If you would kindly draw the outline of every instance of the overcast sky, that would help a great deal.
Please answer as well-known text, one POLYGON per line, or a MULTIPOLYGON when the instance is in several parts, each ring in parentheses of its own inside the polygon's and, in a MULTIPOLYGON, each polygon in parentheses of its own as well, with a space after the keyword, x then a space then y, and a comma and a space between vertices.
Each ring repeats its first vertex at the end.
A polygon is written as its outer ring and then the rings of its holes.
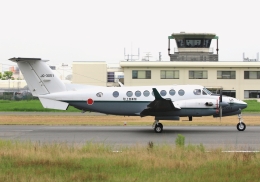
MULTIPOLYGON (((150 60, 158 60, 158 53, 161 52, 163 61, 169 61, 169 56, 167 55, 168 43, 168 36, 173 33, 178 33, 182 31, 189 32, 197 32, 216 33, 219 38, 219 57, 220 61, 242 61, 242 56, 243 52, 251 59, 256 58, 256 54, 260 51, 259 0, 236 1, 188 0, 177 1, 173 0, 162 0, 158 1, 146 0, 48 0, 0 0, 0 63, 8 63, 8 59, 12 57, 35 57, 50 60, 52 64, 65 63, 70 63, 73 61, 106 61, 109 63, 117 63, 124 59, 124 48, 126 48, 127 54, 136 54, 139 47, 141 55, 144 56, 146 52, 150 52, 153 56, 150 60)), ((211 46, 216 50, 216 45, 214 41, 211 46)), ((174 46, 172 41, 172 51, 174 46)))

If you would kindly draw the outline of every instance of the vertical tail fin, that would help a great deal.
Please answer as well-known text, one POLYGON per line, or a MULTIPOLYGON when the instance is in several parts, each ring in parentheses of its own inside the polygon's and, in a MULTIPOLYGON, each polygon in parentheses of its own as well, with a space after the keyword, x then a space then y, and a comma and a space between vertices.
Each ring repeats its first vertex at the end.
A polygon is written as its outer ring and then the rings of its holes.
POLYGON ((8 60, 10 60, 17 63, 19 68, 21 71, 27 83, 29 88, 33 95, 34 96, 44 95, 47 94, 66 91, 66 89, 65 85, 54 73, 51 69, 46 63, 48 61, 42 60, 39 58, 12 58, 8 60))

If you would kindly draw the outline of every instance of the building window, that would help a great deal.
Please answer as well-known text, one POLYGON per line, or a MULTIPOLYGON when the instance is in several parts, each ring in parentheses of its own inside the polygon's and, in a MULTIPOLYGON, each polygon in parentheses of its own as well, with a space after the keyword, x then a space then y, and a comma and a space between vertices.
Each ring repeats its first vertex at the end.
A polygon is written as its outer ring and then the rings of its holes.
POLYGON ((151 79, 151 70, 132 70, 132 79, 151 79))
POLYGON ((107 72, 107 82, 114 82, 115 80, 115 73, 113 72, 107 72))
POLYGON ((236 95, 236 91, 234 90, 222 90, 222 94, 227 96, 234 97, 235 99, 236 95))
POLYGON ((189 71, 189 79, 207 79, 208 76, 207 71, 189 71))
POLYGON ((260 98, 260 90, 244 90, 244 98, 260 98))
POLYGON ((244 71, 244 79, 260 79, 260 71, 244 71))
POLYGON ((161 70, 161 79, 179 79, 179 70, 161 70))
POLYGON ((234 71, 217 71, 217 79, 236 79, 236 72, 234 71))

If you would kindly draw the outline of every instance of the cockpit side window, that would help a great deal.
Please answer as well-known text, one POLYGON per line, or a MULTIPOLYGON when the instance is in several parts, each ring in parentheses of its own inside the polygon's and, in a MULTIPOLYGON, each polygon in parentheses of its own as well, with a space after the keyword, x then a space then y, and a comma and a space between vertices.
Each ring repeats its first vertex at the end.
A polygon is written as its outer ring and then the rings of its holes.
POLYGON ((204 95, 206 95, 208 94, 204 91, 202 91, 203 96, 204 95))
POLYGON ((209 95, 213 94, 208 90, 209 89, 204 88, 203 87, 203 91, 207 93, 209 95))
POLYGON ((201 89, 194 89, 193 93, 196 95, 201 95, 201 89))

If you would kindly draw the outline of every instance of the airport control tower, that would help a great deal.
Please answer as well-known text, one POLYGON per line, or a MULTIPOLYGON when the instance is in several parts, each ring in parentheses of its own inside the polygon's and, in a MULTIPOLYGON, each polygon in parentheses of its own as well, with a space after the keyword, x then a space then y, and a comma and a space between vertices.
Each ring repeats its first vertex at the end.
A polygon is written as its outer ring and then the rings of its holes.
POLYGON ((218 61, 218 36, 215 35, 217 34, 209 33, 189 33, 181 32, 179 33, 174 33, 170 36, 168 38, 168 54, 170 57, 170 61, 218 61), (175 39, 177 47, 178 48, 174 48, 174 54, 171 54, 170 47, 170 41, 171 39, 175 39), (214 50, 210 46, 212 39, 216 39, 217 44, 216 47, 216 54, 214 54, 214 50))

